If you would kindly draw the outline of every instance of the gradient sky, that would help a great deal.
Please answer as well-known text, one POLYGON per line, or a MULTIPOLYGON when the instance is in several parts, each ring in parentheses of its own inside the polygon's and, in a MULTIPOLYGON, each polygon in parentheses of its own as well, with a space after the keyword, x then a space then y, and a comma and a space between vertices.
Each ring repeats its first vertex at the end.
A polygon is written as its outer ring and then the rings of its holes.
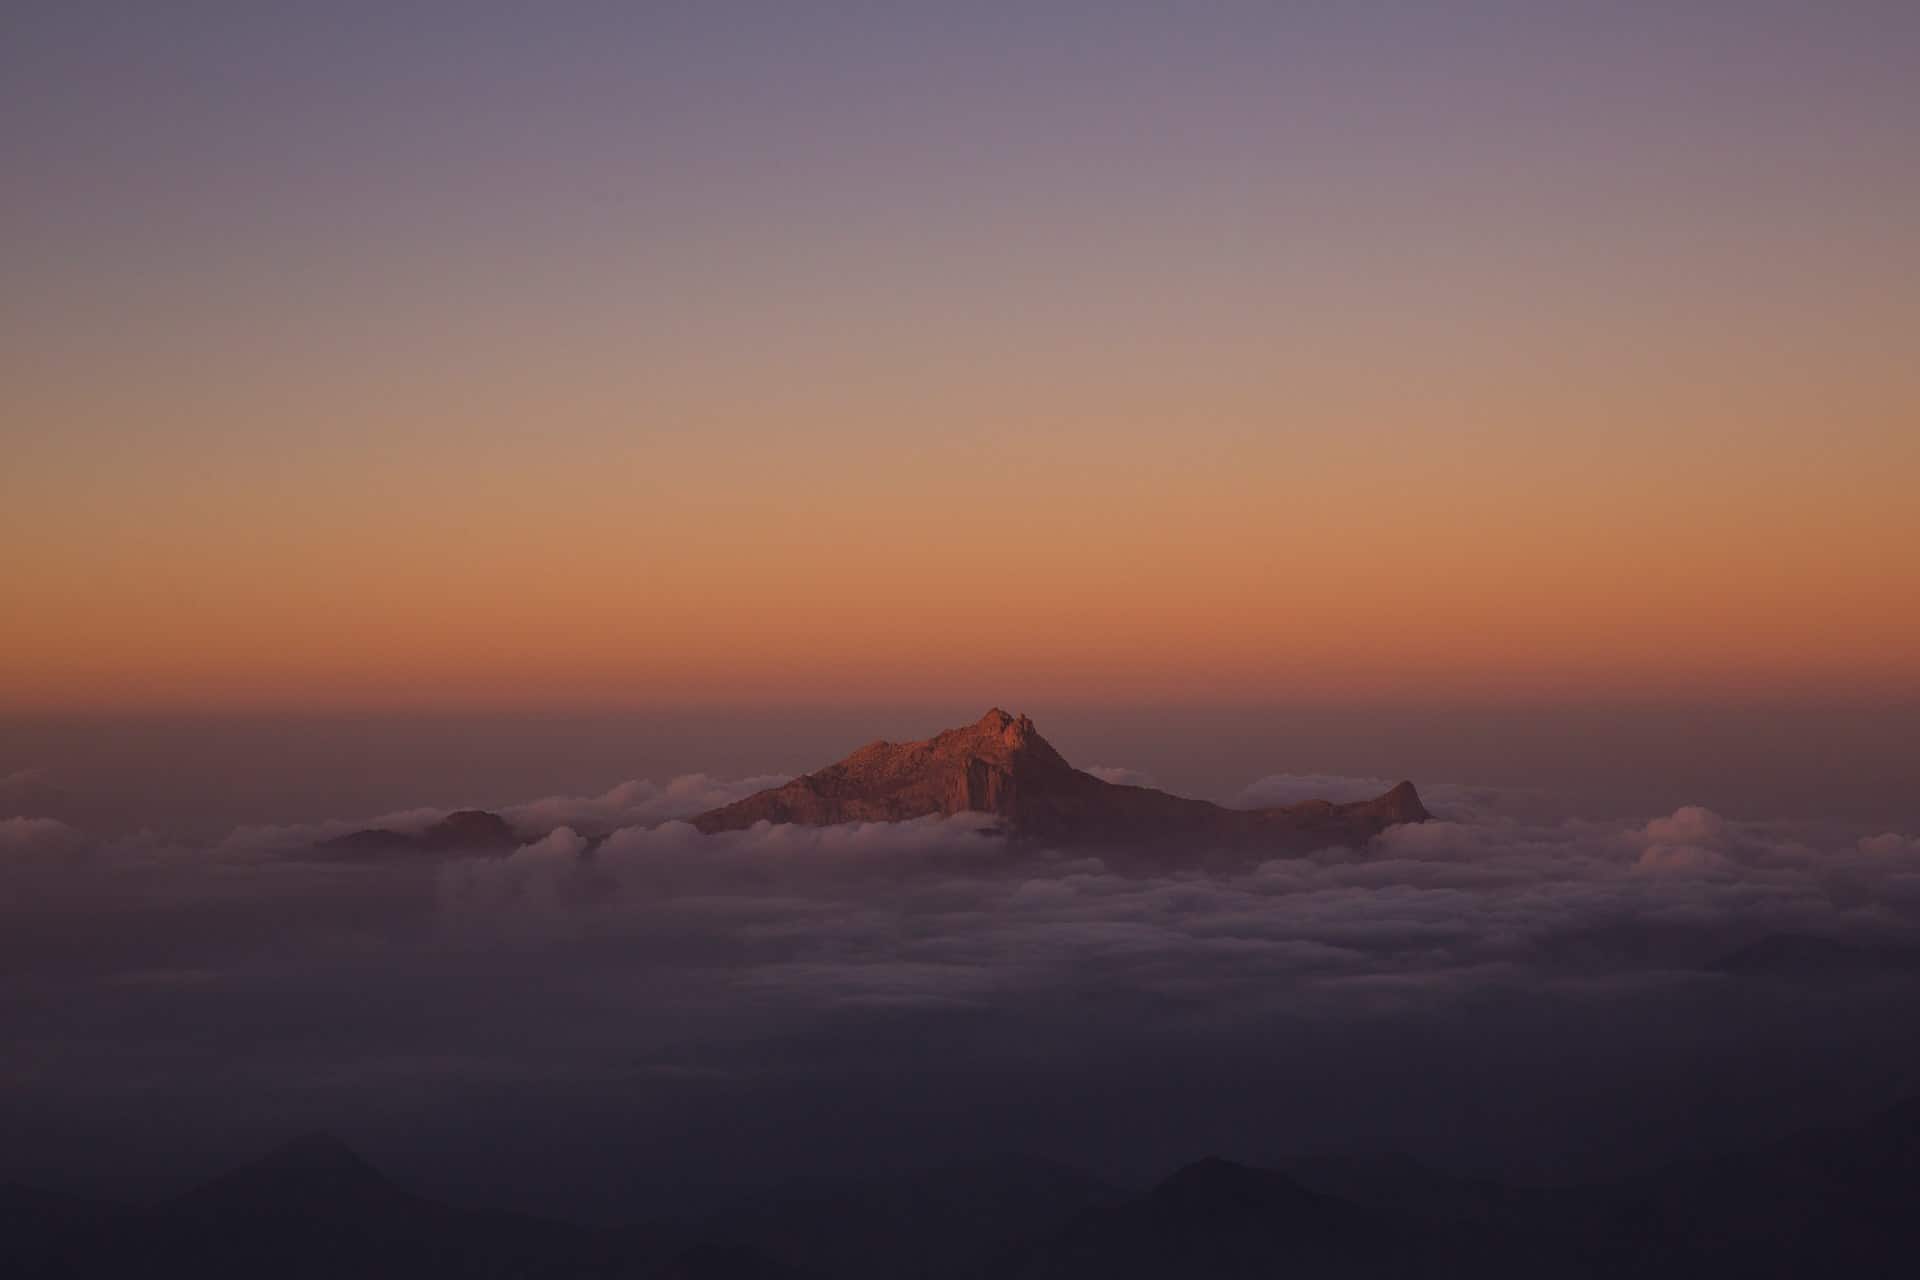
POLYGON ((1920 6, 1723 2, 1691 4, 13 5, 0 20, 0 596, 0 710, 599 706, 875 700, 1229 703, 1267 700, 1888 699, 1920 690, 1920 6))

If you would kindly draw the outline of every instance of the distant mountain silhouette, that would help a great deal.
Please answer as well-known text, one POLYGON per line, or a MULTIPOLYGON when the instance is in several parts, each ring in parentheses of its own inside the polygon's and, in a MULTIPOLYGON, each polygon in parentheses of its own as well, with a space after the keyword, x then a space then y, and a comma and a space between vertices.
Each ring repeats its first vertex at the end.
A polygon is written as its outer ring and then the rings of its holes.
POLYGON ((826 825, 850 822, 893 822, 934 815, 982 813, 1001 819, 1012 835, 1055 843, 1124 845, 1178 840, 1295 850, 1341 843, 1358 844, 1394 824, 1425 821, 1429 816, 1412 784, 1404 781, 1376 799, 1343 805, 1315 800, 1280 808, 1238 810, 1145 787, 1110 783, 1071 766, 1036 730, 1031 720, 995 708, 976 723, 912 743, 873 742, 833 765, 691 819, 693 826, 708 833, 747 828, 759 822, 826 825))
POLYGON ((1858 1127, 1810 1131, 1753 1151, 1679 1162, 1636 1176, 1584 1186, 1510 1187, 1482 1178, 1454 1178, 1404 1159, 1309 1163, 1294 1170, 1309 1185, 1374 1209, 1410 1218, 1442 1234, 1445 1256, 1460 1260, 1460 1274, 1487 1276, 1652 1277, 1698 1280, 1702 1277, 1905 1276, 1920 1253, 1920 1218, 1911 1207, 1920 1200, 1920 1098, 1877 1114, 1858 1127))
POLYGON ((648 1280, 877 1280, 899 1276, 931 1280, 1128 1280, 1180 1276, 1215 1278, 1456 1276, 1487 1280, 1527 1277, 1906 1277, 1920 1251, 1920 1099, 1884 1111, 1858 1127, 1807 1132, 1756 1151, 1684 1162, 1613 1182, 1539 1189, 1453 1176, 1402 1157, 1308 1161, 1282 1172, 1210 1157, 1178 1170, 1142 1197, 1123 1198, 1089 1175, 1040 1161, 1003 1160, 914 1174, 809 1181, 764 1194, 701 1223, 609 1230, 452 1206, 402 1190, 335 1138, 310 1135, 151 1209, 121 1207, 20 1187, 0 1187, 0 1275, 29 1278, 273 1276, 437 1280, 511 1276, 648 1280))
POLYGON ((409 1192, 394 1184, 336 1138, 310 1134, 150 1210, 115 1209, 11 1188, 0 1192, 0 1223, 12 1228, 0 1250, 12 1276, 87 1280, 136 1276, 168 1280, 187 1277, 268 1276, 310 1280, 466 1280, 483 1277, 588 1277, 629 1280, 807 1280, 813 1273, 762 1257, 746 1249, 668 1234, 598 1229, 503 1212, 463 1210, 409 1192))
POLYGON ((1685 1162, 1614 1182, 1568 1187, 1508 1187, 1482 1178, 1457 1178, 1404 1159, 1308 1163, 1295 1176, 1210 1159, 1180 1171, 1142 1200, 1085 1214, 1063 1232, 1034 1246, 1003 1273, 1029 1280, 1113 1280, 1166 1275, 1358 1277, 1420 1275, 1475 1277, 1653 1277, 1694 1280, 1704 1277, 1907 1276, 1920 1250, 1920 1099, 1885 1111, 1859 1127, 1808 1132, 1756 1151, 1685 1162))
POLYGON ((459 852, 506 852, 518 846, 521 838, 500 815, 482 810, 459 810, 418 832, 406 832, 377 828, 362 830, 321 842, 317 848, 329 856, 342 859, 379 856, 397 853, 440 854, 459 852))

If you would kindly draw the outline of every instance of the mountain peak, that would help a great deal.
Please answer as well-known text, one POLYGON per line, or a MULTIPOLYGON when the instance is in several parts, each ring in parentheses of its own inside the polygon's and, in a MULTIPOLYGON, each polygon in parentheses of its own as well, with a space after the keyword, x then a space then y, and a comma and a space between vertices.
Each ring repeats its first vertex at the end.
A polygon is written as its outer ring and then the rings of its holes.
POLYGON ((984 758, 1011 758, 1019 754, 1031 752, 1050 762, 1058 761, 1060 767, 1067 768, 1066 762, 1038 732, 1032 720, 1024 714, 1016 715, 996 707, 990 710, 971 726, 946 731, 929 740, 928 746, 952 752, 972 752, 984 758))
POLYGON ((174 1203, 192 1211, 253 1210, 280 1203, 290 1195, 308 1212, 321 1205, 357 1204, 398 1194, 384 1176, 337 1137, 317 1131, 294 1138, 257 1159, 233 1169, 178 1198, 174 1203))
POLYGON ((270 1152, 254 1164, 255 1170, 309 1174, 345 1175, 376 1177, 375 1171, 362 1157, 338 1137, 326 1132, 313 1132, 296 1137, 270 1152))
POLYGON ((424 832, 423 837, 430 846, 437 848, 491 848, 510 847, 516 842, 514 830, 500 815, 486 810, 465 809, 452 812, 424 832))
POLYGON ((1403 780, 1381 796, 1370 802, 1379 813, 1395 822, 1414 823, 1427 821, 1431 815, 1422 802, 1412 781, 1403 780))
POLYGON ((852 822, 890 822, 963 813, 991 814, 1016 836, 1058 843, 1134 844, 1165 843, 1203 852, 1210 847, 1245 845, 1272 851, 1345 844, 1355 848, 1394 823, 1424 821, 1428 816, 1410 782, 1372 800, 1343 805, 1317 801, 1286 808, 1236 810, 1143 787, 1118 787, 1072 766, 1038 731, 1031 719, 994 706, 977 721, 913 742, 873 741, 837 763, 689 820, 708 833, 751 827, 757 823, 828 825, 852 822))
POLYGON ((976 722, 976 727, 991 732, 1023 738, 1034 735, 1033 721, 1024 714, 1015 715, 995 706, 976 722))

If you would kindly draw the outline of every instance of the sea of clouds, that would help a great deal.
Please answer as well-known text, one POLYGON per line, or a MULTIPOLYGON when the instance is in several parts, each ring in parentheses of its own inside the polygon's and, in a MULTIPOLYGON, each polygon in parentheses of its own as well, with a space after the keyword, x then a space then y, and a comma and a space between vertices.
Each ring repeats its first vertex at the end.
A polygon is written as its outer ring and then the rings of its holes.
MULTIPOLYGON (((1099 984, 1225 1002, 1313 999, 1331 993, 1419 988, 1423 998, 1490 985, 1717 980, 1716 961, 1741 945, 1778 933, 1898 946, 1920 932, 1920 836, 1796 823, 1739 821, 1692 805, 1639 823, 1515 816, 1491 788, 1430 787, 1436 821, 1393 828, 1365 844, 1202 871, 1178 846, 1132 855, 1011 845, 980 815, 822 828, 769 826, 705 836, 679 819, 782 781, 777 776, 726 780, 695 773, 661 784, 631 780, 596 796, 549 796, 500 809, 526 842, 510 853, 336 865, 315 848, 327 839, 368 826, 420 831, 447 812, 430 808, 315 824, 243 827, 209 848, 175 846, 146 835, 100 842, 58 819, 18 816, 0 820, 0 919, 16 950, 59 905, 87 901, 124 922, 125 933, 68 939, 60 955, 137 953, 119 973, 104 959, 89 972, 107 981, 176 967, 174 952, 192 953, 195 974, 242 973, 258 956, 213 954, 219 941, 191 928, 202 912, 243 916, 250 901, 275 919, 288 896, 313 908, 283 928, 282 948, 320 967, 345 933, 360 947, 456 953, 501 943, 560 952, 579 942, 630 947, 654 963, 683 963, 689 982, 821 1007, 849 1003, 988 1003, 1099 984), (364 908, 344 926, 328 908, 343 900, 364 908)), ((1245 789, 1246 804, 1377 795, 1385 779, 1275 775, 1245 789)), ((57 957, 30 964, 35 979, 56 978, 57 957)))
MULTIPOLYGON (((1157 1156, 1211 1133, 1251 1132, 1249 1106, 1275 1106, 1273 1127, 1303 1137, 1315 1132, 1295 1111, 1344 1115, 1363 1098, 1462 1098, 1507 1070, 1537 1089, 1543 1054, 1566 1091, 1614 1088, 1602 1068, 1644 1082, 1685 1044, 1704 1055, 1806 1034, 1851 1054, 1907 993, 1911 971, 1855 971, 1845 992, 1729 971, 1726 956, 1780 935, 1898 950, 1920 939, 1920 837, 1816 823, 1745 821, 1690 806, 1635 822, 1545 816, 1488 788, 1430 787, 1435 822, 1392 829, 1363 845, 1200 871, 1180 847, 1130 854, 1014 846, 980 817, 702 834, 678 819, 779 781, 691 776, 503 807, 525 842, 511 853, 337 863, 314 846, 366 825, 423 829, 443 810, 239 831, 207 847, 142 836, 103 841, 54 818, 0 820, 0 1008, 12 1045, 0 1075, 0 1116, 62 1135, 58 1117, 118 1115, 160 1098, 184 1118, 220 1099, 247 1099, 262 1124, 372 1108, 389 1117, 488 1090, 514 1091, 529 1116, 571 1099, 658 1100, 641 1130, 781 1105, 825 1116, 864 1089, 857 1115, 878 1115, 873 1141, 970 1098, 975 1115, 921 1140, 936 1146, 1028 1096, 1055 1099, 1031 1134, 1078 1115, 1054 1144, 1101 1142, 1094 1112, 1202 1078, 1220 1114, 1188 1098, 1186 1124, 1144 1134, 1157 1156)), ((1378 793, 1382 779, 1267 777, 1246 790, 1248 803, 1378 793)), ((1389 1099, 1367 1114, 1414 1126, 1389 1099)))

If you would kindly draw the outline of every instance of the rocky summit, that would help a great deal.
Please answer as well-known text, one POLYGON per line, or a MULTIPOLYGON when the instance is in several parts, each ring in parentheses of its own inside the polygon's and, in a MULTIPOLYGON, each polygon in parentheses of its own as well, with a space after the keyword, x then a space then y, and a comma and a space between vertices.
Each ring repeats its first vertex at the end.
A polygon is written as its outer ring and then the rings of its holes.
POLYGON ((760 822, 827 825, 851 822, 896 822, 930 815, 993 814, 1014 836, 1061 844, 1137 844, 1173 841, 1272 847, 1276 852, 1363 842, 1394 824, 1426 821, 1429 816, 1411 782, 1403 782, 1371 801, 1337 804, 1316 799, 1284 807, 1235 809, 1146 787, 1111 783, 1072 766, 1036 729, 1031 719, 995 708, 974 723, 910 743, 875 741, 835 764, 691 819, 692 825, 708 833, 748 828, 760 822))

